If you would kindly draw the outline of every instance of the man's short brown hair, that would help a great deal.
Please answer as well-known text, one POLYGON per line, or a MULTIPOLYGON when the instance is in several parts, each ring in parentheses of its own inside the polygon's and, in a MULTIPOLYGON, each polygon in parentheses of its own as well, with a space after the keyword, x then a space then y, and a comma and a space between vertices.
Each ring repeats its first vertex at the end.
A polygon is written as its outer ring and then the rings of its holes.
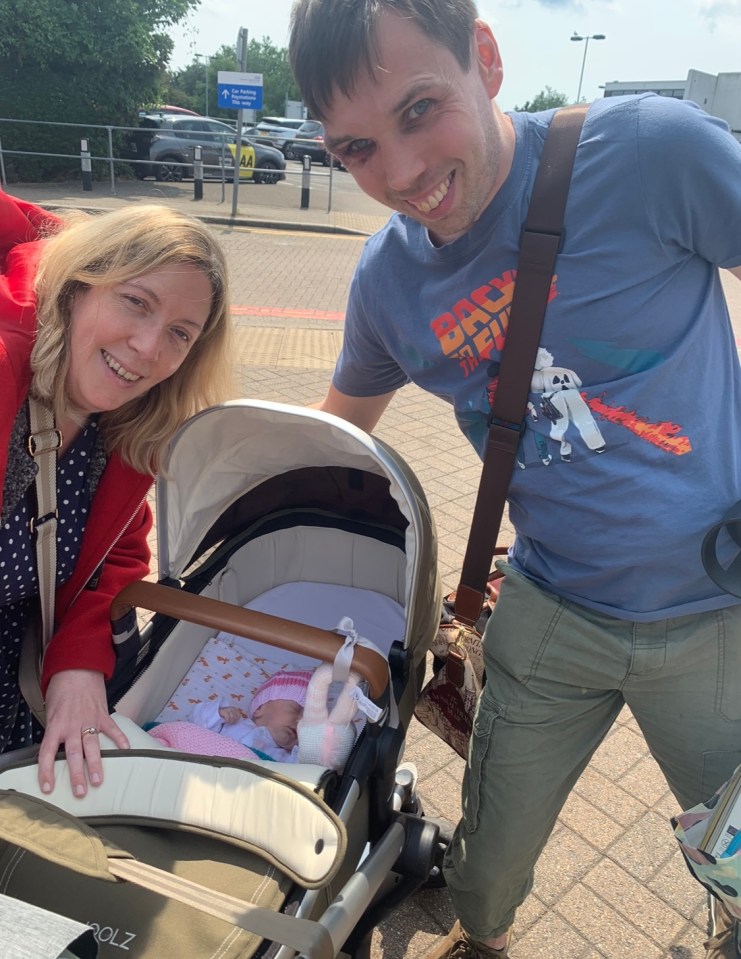
POLYGON ((471 41, 474 22, 478 14, 474 0, 297 0, 292 10, 289 46, 289 57, 294 76, 312 116, 321 119, 325 118, 336 90, 349 97, 352 93, 359 73, 364 69, 371 75, 377 63, 376 25, 380 15, 388 11, 415 22, 428 36, 452 52, 463 69, 468 71, 471 61, 471 41))

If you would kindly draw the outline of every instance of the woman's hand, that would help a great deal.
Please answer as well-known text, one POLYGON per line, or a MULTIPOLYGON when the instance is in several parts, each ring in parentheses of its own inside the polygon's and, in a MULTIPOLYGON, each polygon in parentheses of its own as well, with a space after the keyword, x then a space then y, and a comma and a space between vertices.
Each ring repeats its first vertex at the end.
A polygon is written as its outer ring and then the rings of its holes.
POLYGON ((39 784, 43 793, 50 793, 54 787, 54 762, 58 749, 64 746, 73 793, 80 798, 87 793, 87 778, 94 787, 102 782, 103 774, 98 733, 105 733, 120 748, 129 748, 129 741, 108 713, 104 679, 102 672, 79 669, 71 669, 55 674, 49 682, 46 695, 46 707, 47 725, 40 749, 38 764, 39 784))

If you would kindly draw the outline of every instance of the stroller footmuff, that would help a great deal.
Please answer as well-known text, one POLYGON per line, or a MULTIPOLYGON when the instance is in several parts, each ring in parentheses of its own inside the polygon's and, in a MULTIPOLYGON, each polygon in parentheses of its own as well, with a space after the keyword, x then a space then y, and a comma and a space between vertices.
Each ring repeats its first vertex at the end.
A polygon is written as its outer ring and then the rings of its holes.
POLYGON ((2 774, 0 836, 7 844, 0 855, 0 872, 6 893, 33 903, 41 893, 46 909, 90 923, 100 944, 146 957, 205 956, 241 957, 252 954, 263 937, 259 916, 266 909, 271 920, 293 886, 316 890, 332 880, 345 854, 346 828, 315 791, 317 767, 296 768, 295 780, 233 760, 205 761, 203 757, 189 756, 140 747, 153 740, 123 716, 117 718, 133 745, 132 751, 107 751, 104 786, 79 799, 73 796, 60 760, 53 804, 39 793, 34 763, 11 767, 2 774), (280 833, 274 831, 271 810, 290 807, 293 814, 282 819, 280 833))

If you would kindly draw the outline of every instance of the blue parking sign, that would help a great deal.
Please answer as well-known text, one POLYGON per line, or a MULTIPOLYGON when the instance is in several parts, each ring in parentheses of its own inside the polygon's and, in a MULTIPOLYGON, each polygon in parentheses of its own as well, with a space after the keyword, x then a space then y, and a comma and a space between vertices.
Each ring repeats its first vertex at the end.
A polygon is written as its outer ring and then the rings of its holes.
POLYGON ((246 73, 227 71, 218 71, 218 103, 220 107, 230 109, 261 109, 263 104, 263 75, 256 73, 246 73))

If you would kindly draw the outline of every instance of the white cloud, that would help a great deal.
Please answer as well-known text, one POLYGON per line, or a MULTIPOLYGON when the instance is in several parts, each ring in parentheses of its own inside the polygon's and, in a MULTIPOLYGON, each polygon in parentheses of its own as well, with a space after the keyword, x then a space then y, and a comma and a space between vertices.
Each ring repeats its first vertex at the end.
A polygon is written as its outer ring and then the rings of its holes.
POLYGON ((722 25, 734 26, 738 27, 738 21, 731 24, 727 21, 741 16, 741 0, 700 0, 699 9, 700 15, 707 20, 710 27, 713 30, 722 25))

